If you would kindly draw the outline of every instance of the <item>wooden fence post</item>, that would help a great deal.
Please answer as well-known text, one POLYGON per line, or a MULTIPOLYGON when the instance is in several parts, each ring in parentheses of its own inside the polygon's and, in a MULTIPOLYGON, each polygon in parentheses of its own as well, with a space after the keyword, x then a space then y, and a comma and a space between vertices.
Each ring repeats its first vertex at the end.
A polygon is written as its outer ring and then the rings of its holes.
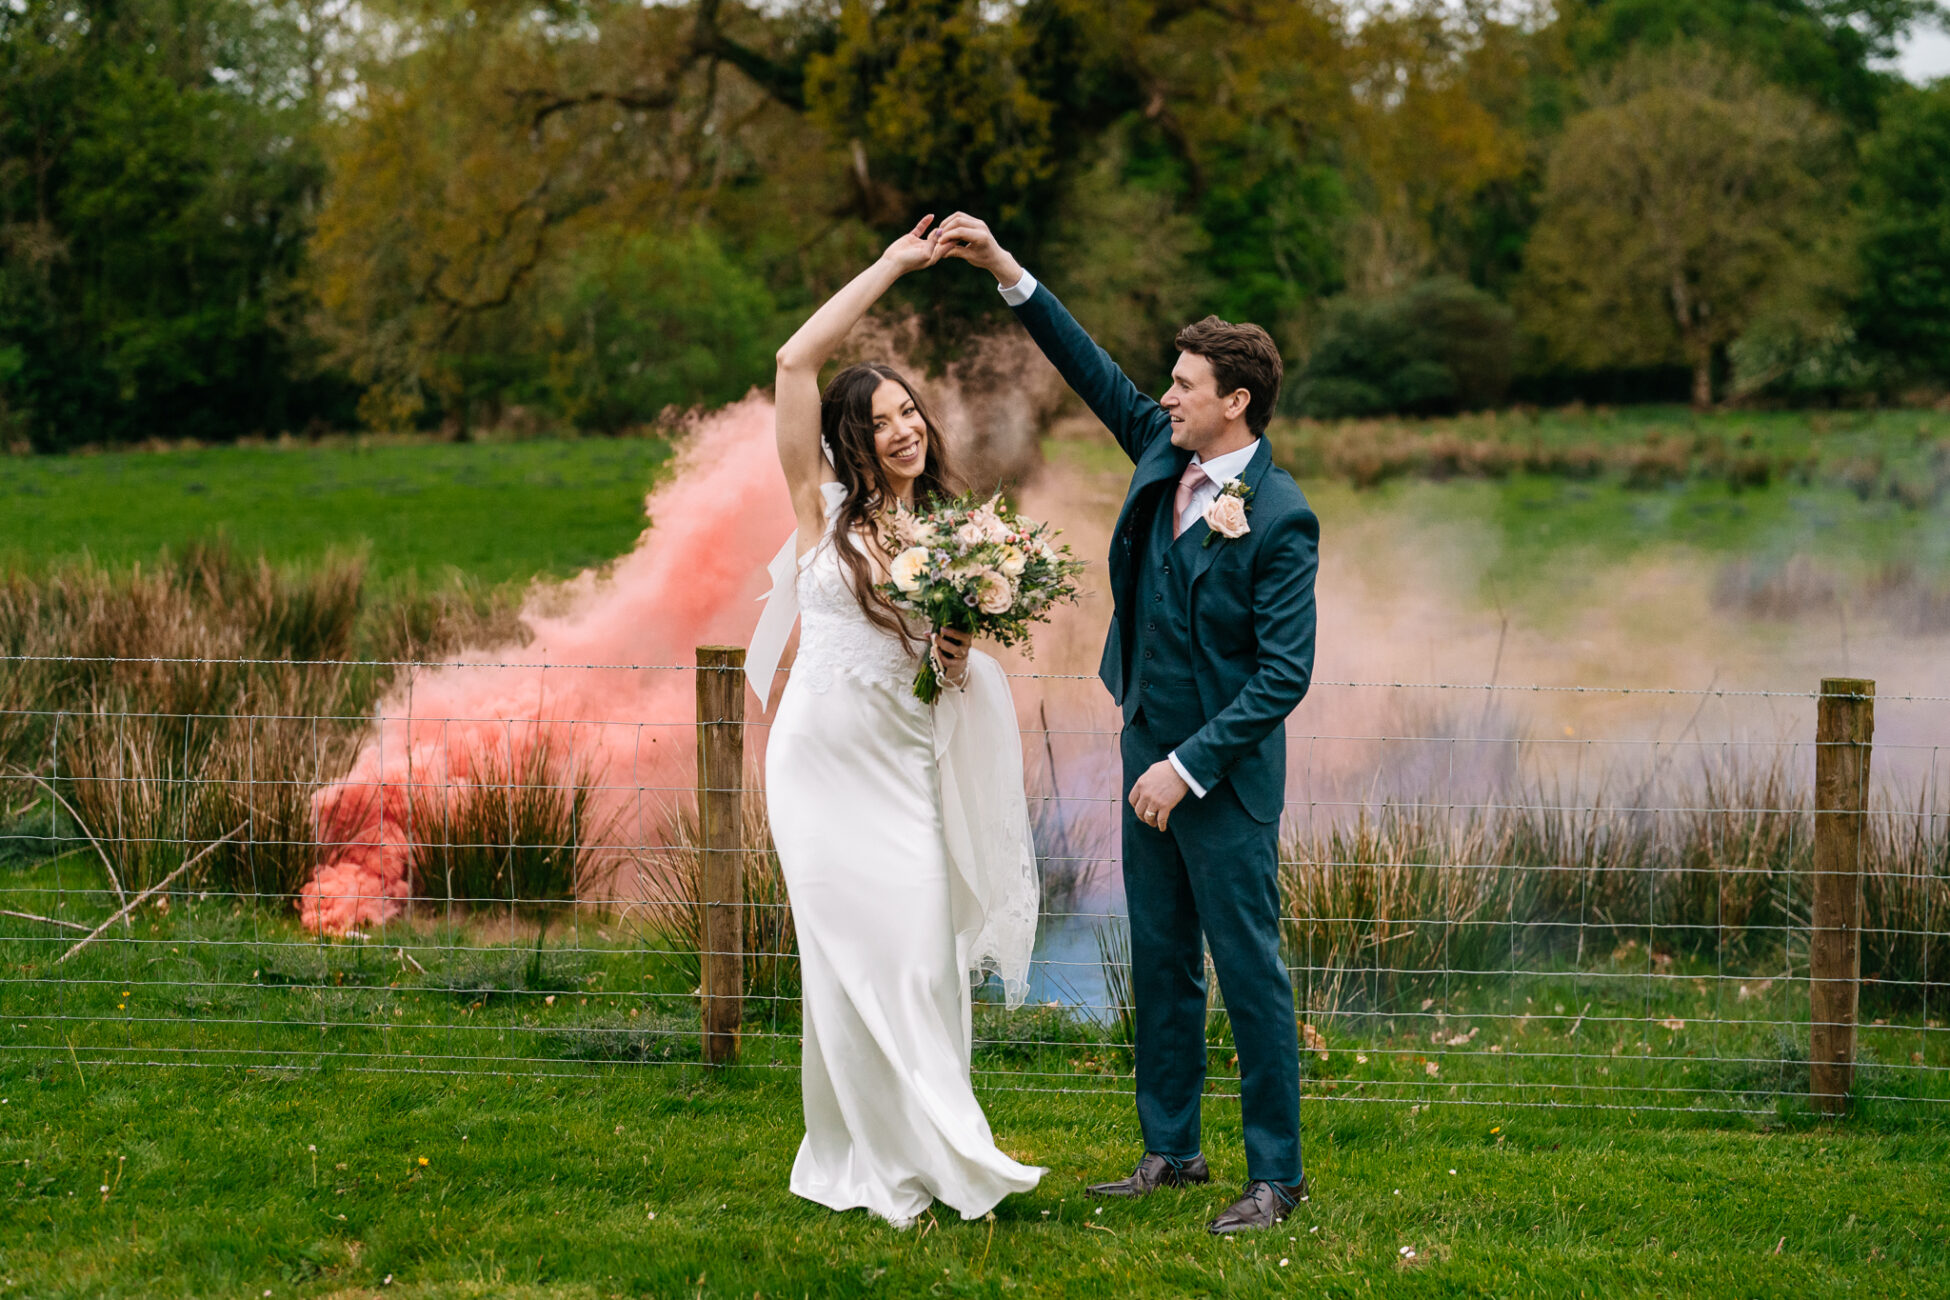
POLYGON ((1811 1094, 1817 1109, 1832 1116, 1845 1113, 1849 1105, 1855 1052, 1860 978, 1861 866, 1866 827, 1872 737, 1874 682, 1865 679, 1829 678, 1821 681, 1816 740, 1816 806, 1814 826, 1814 873, 1810 944, 1811 1018, 1811 1094))
POLYGON ((736 1060, 742 1018, 744 905, 743 729, 745 708, 744 653, 743 648, 703 646, 697 648, 697 778, 702 924, 701 928, 702 1058, 711 1065, 736 1060))

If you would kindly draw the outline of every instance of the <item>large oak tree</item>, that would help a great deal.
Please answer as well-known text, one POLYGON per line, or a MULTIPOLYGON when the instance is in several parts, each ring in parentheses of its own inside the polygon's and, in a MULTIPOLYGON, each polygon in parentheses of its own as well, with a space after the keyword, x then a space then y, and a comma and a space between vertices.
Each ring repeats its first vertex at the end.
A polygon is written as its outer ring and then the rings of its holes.
POLYGON ((1682 360, 1691 370, 1695 405, 1712 403, 1714 367, 1723 349, 1763 314, 1816 317, 1836 297, 1842 279, 1840 156, 1833 127, 1811 104, 1759 79, 1753 72, 1704 50, 1682 47, 1633 58, 1591 94, 1592 107, 1570 120, 1551 154, 1542 199, 1542 215, 1527 245, 1529 314, 1555 356, 1576 366, 1641 365, 1682 360))

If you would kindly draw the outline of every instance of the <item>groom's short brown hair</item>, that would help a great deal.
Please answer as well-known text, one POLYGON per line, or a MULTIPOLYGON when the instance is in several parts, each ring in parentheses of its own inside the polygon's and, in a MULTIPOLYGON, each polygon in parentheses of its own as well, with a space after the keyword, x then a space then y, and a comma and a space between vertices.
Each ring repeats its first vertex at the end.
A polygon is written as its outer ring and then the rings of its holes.
POLYGON ((1270 335, 1261 327, 1251 323, 1233 324, 1212 315, 1180 329, 1175 339, 1176 349, 1203 357, 1211 364, 1221 395, 1245 388, 1250 398, 1245 417, 1249 430, 1256 437, 1263 435, 1273 413, 1281 385, 1283 370, 1280 354, 1270 335))

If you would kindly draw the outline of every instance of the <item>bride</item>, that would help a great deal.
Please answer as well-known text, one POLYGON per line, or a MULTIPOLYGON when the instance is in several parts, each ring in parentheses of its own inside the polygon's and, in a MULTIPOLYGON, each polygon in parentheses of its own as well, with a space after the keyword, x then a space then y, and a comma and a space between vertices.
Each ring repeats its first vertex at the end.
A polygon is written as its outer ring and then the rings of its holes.
POLYGON ((1000 666, 954 630, 930 639, 949 687, 934 707, 916 700, 911 683, 930 632, 906 622, 873 586, 887 577, 878 531, 888 509, 953 492, 940 432, 905 379, 884 364, 852 365, 818 389, 818 370, 857 321, 900 276, 937 262, 943 253, 926 234, 930 215, 816 312, 777 352, 776 441, 800 529, 774 566, 775 587, 752 652, 754 686, 766 698, 777 651, 796 605, 801 615, 801 646, 770 732, 766 758, 769 816, 795 919, 802 971, 804 1136, 790 1176, 793 1193, 836 1210, 861 1208, 903 1227, 938 1199, 970 1219, 982 1216, 1005 1196, 1034 1189, 1045 1170, 1021 1164, 999 1151, 971 1086, 971 977, 999 973, 1012 1006, 1024 996, 1038 903, 1014 711, 1000 666))

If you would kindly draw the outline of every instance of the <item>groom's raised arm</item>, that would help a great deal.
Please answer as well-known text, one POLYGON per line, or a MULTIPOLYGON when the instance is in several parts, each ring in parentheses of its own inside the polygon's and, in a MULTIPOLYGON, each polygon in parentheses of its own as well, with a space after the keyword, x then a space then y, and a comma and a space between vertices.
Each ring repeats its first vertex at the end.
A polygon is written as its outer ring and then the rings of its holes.
POLYGON ((1170 417, 1156 401, 1143 393, 1090 337, 1048 289, 1040 285, 997 241, 985 222, 959 211, 943 222, 934 235, 943 245, 944 254, 980 267, 994 276, 999 290, 1030 334, 1069 385, 1102 421, 1135 463, 1158 437, 1170 437, 1170 417))
POLYGON ((1003 294, 1028 332, 1065 380, 1110 432, 1135 463, 1156 438, 1170 436, 1170 418, 1156 400, 1143 393, 1071 315, 1054 295, 1025 271, 1023 281, 1005 289, 1003 294))

